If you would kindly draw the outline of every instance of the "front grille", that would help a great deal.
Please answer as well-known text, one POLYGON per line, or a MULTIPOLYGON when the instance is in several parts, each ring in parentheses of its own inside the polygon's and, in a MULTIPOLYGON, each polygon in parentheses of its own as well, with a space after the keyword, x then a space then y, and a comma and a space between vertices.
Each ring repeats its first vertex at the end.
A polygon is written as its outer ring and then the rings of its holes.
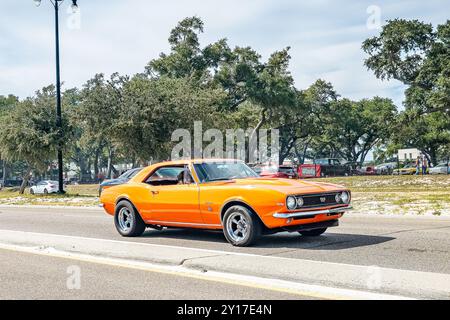
POLYGON ((337 203, 336 200, 336 196, 337 192, 333 193, 321 194, 307 195, 297 196, 298 199, 298 197, 302 197, 304 202, 304 205, 300 208, 311 208, 324 207, 326 206, 342 204, 343 203, 337 203))

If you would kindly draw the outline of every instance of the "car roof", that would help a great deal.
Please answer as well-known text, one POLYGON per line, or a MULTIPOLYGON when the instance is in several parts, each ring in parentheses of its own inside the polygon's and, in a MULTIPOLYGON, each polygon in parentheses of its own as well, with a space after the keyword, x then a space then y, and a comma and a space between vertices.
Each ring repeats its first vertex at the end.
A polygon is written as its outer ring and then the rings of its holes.
POLYGON ((145 168, 129 181, 139 182, 143 181, 144 178, 148 176, 148 174, 158 168, 168 166, 178 166, 194 164, 208 163, 219 162, 238 162, 243 163, 244 161, 236 159, 228 159, 219 158, 215 159, 188 159, 171 161, 167 161, 153 164, 145 168))

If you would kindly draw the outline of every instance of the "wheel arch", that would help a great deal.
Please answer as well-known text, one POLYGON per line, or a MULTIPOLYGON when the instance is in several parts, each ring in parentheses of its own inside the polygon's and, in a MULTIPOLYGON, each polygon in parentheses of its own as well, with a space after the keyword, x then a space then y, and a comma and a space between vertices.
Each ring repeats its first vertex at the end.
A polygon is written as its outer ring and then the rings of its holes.
POLYGON ((134 209, 139 215, 141 218, 142 219, 143 219, 141 214, 137 208, 134 204, 129 198, 130 197, 123 195, 125 196, 119 196, 116 201, 114 207, 114 215, 116 212, 117 206, 120 202, 125 201, 131 204, 134 209))
POLYGON ((261 218, 255 210, 248 203, 241 199, 232 199, 228 201, 221 207, 220 214, 220 219, 223 226, 223 218, 225 214, 226 211, 233 206, 239 205, 240 206, 244 207, 249 210, 257 217, 261 224, 265 229, 269 228, 266 226, 261 218))

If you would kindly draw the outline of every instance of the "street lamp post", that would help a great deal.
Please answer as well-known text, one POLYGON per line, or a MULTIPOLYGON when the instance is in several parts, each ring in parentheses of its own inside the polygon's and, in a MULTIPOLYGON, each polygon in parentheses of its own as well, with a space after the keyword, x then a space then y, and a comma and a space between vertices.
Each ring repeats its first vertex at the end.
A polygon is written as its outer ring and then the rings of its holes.
MULTIPOLYGON (((63 166, 62 143, 61 139, 62 133, 62 123, 61 98, 60 68, 59 45, 59 7, 64 0, 50 0, 54 8, 55 20, 55 37, 56 59, 56 124, 59 131, 60 138, 57 148, 58 172, 58 182, 59 186, 58 192, 62 194, 66 192, 64 191, 63 166)), ((72 10, 75 12, 78 8, 77 4, 77 0, 72 0, 72 10)), ((40 6, 41 0, 34 0, 36 6, 40 6)))

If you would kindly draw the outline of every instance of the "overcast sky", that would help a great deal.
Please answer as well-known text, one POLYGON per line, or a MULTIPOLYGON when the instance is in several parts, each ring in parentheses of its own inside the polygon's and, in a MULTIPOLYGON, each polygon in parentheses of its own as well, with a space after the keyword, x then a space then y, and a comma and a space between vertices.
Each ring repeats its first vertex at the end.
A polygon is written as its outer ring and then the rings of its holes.
MULTIPOLYGON (((79 16, 70 15, 70 0, 65 0, 61 7, 60 19, 61 31, 61 70, 65 88, 80 86, 97 72, 109 74, 116 71, 130 75, 143 71, 145 65, 162 51, 168 51, 167 37, 172 27, 184 17, 197 15, 205 22, 205 33, 201 36, 202 46, 226 36, 231 46, 251 46, 266 58, 271 52, 291 45, 291 69, 298 89, 306 88, 318 78, 332 82, 339 94, 345 97, 356 99, 378 95, 392 98, 398 107, 402 104, 404 87, 396 81, 382 82, 363 66, 364 56, 360 45, 365 39, 378 33, 376 21, 379 12, 382 21, 395 18, 417 19, 435 24, 443 23, 449 18, 450 0, 406 0, 392 1, 336 0, 232 0, 223 1, 206 0, 78 0, 80 11, 79 16)), ((0 95, 12 93, 23 98, 33 94, 35 90, 54 82, 54 39, 53 10, 49 0, 42 0, 40 7, 36 7, 32 0, 0 0, 0 95)))

